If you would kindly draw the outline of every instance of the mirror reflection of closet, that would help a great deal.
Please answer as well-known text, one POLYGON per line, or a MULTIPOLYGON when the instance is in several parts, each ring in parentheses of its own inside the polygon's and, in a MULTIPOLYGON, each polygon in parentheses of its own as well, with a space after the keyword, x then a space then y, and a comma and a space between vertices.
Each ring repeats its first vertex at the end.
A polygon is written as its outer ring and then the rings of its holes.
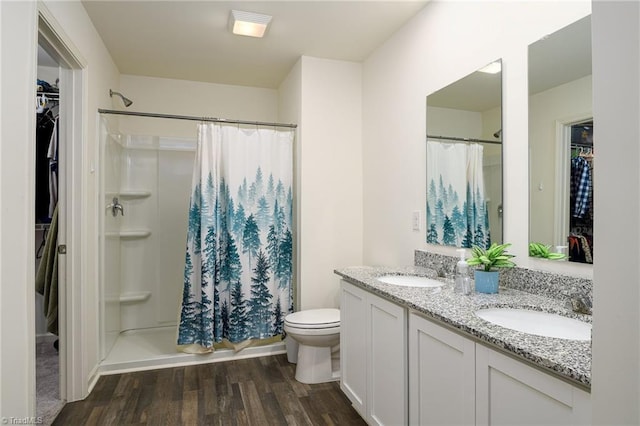
POLYGON ((64 405, 60 392, 60 368, 57 311, 58 313, 58 302, 56 255, 57 237, 54 214, 57 203, 58 179, 58 150, 59 90, 58 86, 59 74, 59 65, 43 47, 39 46, 38 55, 37 80, 34 84, 35 94, 34 111, 36 115, 35 168, 35 236, 36 262, 35 266, 36 284, 35 317, 36 333, 36 418, 42 418, 44 423, 52 421, 64 405))
POLYGON ((570 261, 593 264, 593 167, 594 163, 593 134, 593 120, 571 125, 570 130, 571 134, 570 143, 571 156, 570 165, 569 209, 567 215, 569 219, 568 253, 570 261))
POLYGON ((593 263, 593 169, 595 154, 593 135, 591 48, 591 17, 587 16, 562 29, 529 45, 529 141, 530 163, 530 241, 550 246, 553 251, 566 253, 571 262, 593 263))

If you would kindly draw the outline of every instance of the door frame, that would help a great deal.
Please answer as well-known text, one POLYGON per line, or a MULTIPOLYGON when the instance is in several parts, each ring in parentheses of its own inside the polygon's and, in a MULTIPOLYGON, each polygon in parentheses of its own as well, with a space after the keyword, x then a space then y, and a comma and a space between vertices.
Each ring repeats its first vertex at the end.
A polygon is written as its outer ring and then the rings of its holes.
POLYGON ((556 131, 556 154, 555 175, 556 173, 554 199, 554 221, 553 244, 563 246, 568 244, 566 239, 569 234, 569 207, 570 166, 571 126, 593 119, 593 112, 585 112, 557 120, 555 121, 556 131))
POLYGON ((60 257, 58 263, 59 273, 58 306, 60 370, 60 395, 62 400, 71 401, 82 399, 87 395, 88 387, 86 361, 83 356, 82 336, 85 331, 82 326, 83 293, 81 283, 86 282, 87 272, 84 265, 82 253, 86 253, 86 221, 82 215, 85 190, 82 180, 84 159, 85 124, 86 88, 86 61, 62 29, 51 13, 43 3, 38 2, 38 42, 59 63, 60 95, 59 148, 59 197, 58 220, 58 245, 67 245, 66 255, 60 257))

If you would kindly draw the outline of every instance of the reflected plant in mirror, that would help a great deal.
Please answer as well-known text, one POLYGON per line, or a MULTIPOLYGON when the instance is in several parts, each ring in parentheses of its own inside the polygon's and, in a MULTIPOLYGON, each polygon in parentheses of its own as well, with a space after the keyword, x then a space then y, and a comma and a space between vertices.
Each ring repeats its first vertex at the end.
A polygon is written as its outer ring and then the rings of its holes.
POLYGON ((548 245, 540 244, 542 243, 530 242, 529 245, 529 256, 547 259, 556 260, 563 260, 567 258, 566 254, 559 251, 552 251, 552 247, 548 245))
POLYGON ((426 243, 469 248, 476 246, 488 249, 493 242, 502 243, 502 85, 501 60, 497 60, 475 72, 427 96, 427 168, 426 243))
POLYGON ((552 247, 557 252, 565 253, 571 262, 593 263, 593 168, 594 162, 591 61, 591 18, 587 16, 529 46, 529 100, 530 208, 529 241, 552 247))

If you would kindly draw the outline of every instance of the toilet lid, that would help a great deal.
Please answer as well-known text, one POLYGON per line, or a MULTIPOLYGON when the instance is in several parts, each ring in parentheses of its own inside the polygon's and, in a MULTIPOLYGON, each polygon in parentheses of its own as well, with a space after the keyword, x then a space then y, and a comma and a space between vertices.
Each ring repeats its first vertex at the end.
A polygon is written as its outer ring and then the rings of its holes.
POLYGON ((326 328, 340 326, 340 313, 339 309, 327 308, 329 309, 320 309, 304 310, 290 314, 285 317, 285 323, 289 324, 292 326, 302 328, 326 328))

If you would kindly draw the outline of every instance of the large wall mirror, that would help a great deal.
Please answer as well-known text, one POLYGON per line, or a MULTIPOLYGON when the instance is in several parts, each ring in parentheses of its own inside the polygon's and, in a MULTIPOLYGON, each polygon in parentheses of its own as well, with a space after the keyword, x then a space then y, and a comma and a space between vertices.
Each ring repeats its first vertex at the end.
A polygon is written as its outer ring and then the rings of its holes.
POLYGON ((427 96, 427 174, 426 243, 463 247, 487 247, 493 242, 503 242, 502 212, 502 83, 501 60, 497 60, 477 71, 427 96))
MULTIPOLYGON (((593 135, 591 57, 591 20, 588 16, 534 43, 529 46, 529 97, 530 207, 530 242, 550 246, 550 252, 563 253, 570 262, 593 263, 593 169, 594 162, 593 135)), ((530 250, 531 255, 540 255, 530 250)))

